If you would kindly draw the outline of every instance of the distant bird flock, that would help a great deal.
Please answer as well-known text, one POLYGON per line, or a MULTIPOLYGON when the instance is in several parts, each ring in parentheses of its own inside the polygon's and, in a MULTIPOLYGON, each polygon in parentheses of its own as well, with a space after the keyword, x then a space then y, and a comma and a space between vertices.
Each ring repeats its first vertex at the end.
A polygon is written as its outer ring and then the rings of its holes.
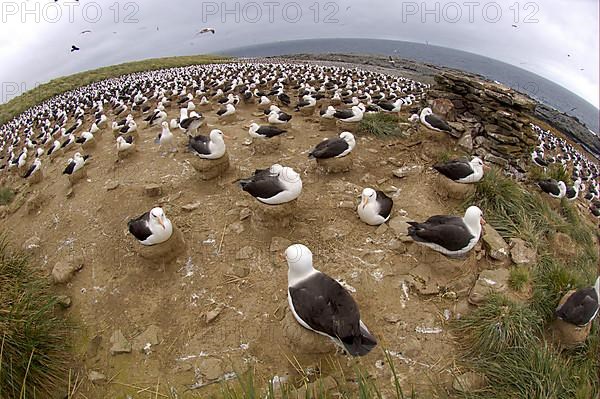
MULTIPOLYGON (((247 133, 253 139, 267 141, 287 133, 296 112, 315 113, 320 120, 336 120, 348 124, 359 123, 367 113, 398 113, 407 106, 412 114, 409 120, 435 132, 451 132, 453 127, 427 107, 423 107, 428 85, 408 79, 364 70, 318 65, 232 63, 193 66, 132 74, 99 82, 59 95, 26 111, 0 128, 0 172, 15 178, 29 179, 44 170, 44 163, 73 148, 78 150, 65 164, 63 173, 71 175, 84 168, 90 156, 84 149, 100 132, 113 130, 115 154, 121 156, 135 149, 136 143, 148 128, 156 128, 155 142, 162 153, 177 151, 176 137, 186 137, 189 156, 214 163, 226 155, 227 120, 235 117, 238 107, 252 107, 267 119, 268 124, 250 123, 247 133), (220 124, 205 136, 197 133, 206 123, 206 112, 213 112, 220 124), (168 112, 171 108, 179 117, 168 120, 168 112)), ((291 311, 300 325, 330 338, 350 355, 363 356, 377 345, 377 341, 361 320, 358 306, 348 291, 332 278, 314 268, 311 249, 296 243, 285 251, 288 267, 288 300, 291 311)), ((568 188, 564 182, 540 181, 538 186, 552 197, 574 200, 581 195, 588 201, 593 212, 600 212, 597 166, 565 141, 536 126, 531 126, 539 135, 540 142, 531 155, 531 162, 543 168, 555 162, 572 171, 574 185, 568 188)), ((435 215, 422 222, 409 222, 408 234, 417 243, 450 257, 464 257, 473 249, 481 237, 484 220, 482 210, 472 205, 463 216, 435 215)), ((264 205, 282 207, 301 197, 303 188, 301 175, 291 167, 278 163, 237 181, 241 195, 250 195, 264 205)), ((140 209, 140 216, 128 222, 128 231, 143 246, 159 245, 169 240, 175 229, 162 209, 157 207, 148 211, 140 209)), ((384 192, 365 186, 357 210, 358 218, 368 225, 377 226, 390 220, 394 203, 384 192)), ((333 161, 349 156, 358 144, 352 132, 344 131, 315 144, 307 158, 333 161)), ((470 160, 458 159, 434 165, 437 172, 458 183, 473 184, 483 179, 485 164, 479 157, 470 160)), ((558 312, 566 321, 574 311, 577 315, 576 324, 588 323, 597 312, 598 282, 595 288, 584 295, 586 310, 584 317, 576 311, 579 304, 567 302, 558 312), (594 298, 596 292, 596 312, 590 312, 588 297, 594 298)), ((214 29, 206 28, 197 33, 214 33, 214 29)))

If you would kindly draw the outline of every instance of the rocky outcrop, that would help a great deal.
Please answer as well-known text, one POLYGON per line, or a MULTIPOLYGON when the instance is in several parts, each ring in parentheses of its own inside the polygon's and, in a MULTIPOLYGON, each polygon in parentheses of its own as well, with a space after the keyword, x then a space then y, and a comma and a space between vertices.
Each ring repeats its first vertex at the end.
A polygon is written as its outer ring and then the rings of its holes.
POLYGON ((435 104, 446 104, 442 99, 452 101, 453 109, 458 124, 462 124, 465 134, 472 139, 474 152, 486 161, 506 168, 511 166, 522 172, 524 163, 522 161, 528 155, 530 147, 536 144, 537 137, 530 127, 530 117, 535 111, 536 103, 527 97, 501 84, 490 82, 476 76, 452 72, 443 72, 435 77, 436 85, 429 93, 435 104))

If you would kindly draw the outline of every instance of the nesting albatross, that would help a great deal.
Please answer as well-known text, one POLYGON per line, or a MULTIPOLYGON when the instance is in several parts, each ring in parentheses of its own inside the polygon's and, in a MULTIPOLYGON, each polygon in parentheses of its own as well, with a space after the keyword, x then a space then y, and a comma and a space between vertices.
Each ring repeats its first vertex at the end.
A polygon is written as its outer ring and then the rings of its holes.
POLYGON ((296 244, 287 248, 285 255, 288 265, 288 303, 295 318, 302 327, 328 337, 337 345, 353 356, 362 356, 368 354, 378 343, 361 320, 358 306, 348 291, 334 279, 313 268, 312 252, 305 246, 300 244, 296 244))

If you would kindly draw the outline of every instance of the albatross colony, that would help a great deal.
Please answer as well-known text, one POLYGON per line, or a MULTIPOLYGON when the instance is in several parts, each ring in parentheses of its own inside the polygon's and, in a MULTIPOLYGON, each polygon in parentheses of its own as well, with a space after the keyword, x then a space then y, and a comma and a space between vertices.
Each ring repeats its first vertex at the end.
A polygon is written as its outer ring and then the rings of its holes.
MULTIPOLYGON (((239 322, 246 319, 248 302, 264 303, 262 296, 277 300, 289 298, 297 328, 326 342, 333 340, 345 354, 362 356, 371 353, 386 331, 379 323, 383 320, 377 301, 357 277, 363 273, 380 276, 369 262, 354 264, 355 255, 335 267, 322 264, 327 274, 314 270, 308 248, 299 244, 289 248, 302 249, 307 257, 296 263, 286 245, 274 245, 271 240, 276 234, 308 244, 323 257, 319 232, 309 230, 324 222, 313 211, 319 208, 342 228, 356 229, 367 242, 377 243, 370 235, 397 212, 403 212, 403 202, 415 199, 370 188, 382 185, 367 173, 385 164, 375 155, 381 150, 378 141, 345 131, 369 113, 396 113, 402 122, 408 122, 410 115, 421 115, 420 129, 455 144, 447 123, 431 111, 426 100, 429 85, 408 79, 356 68, 350 69, 328 65, 241 62, 225 64, 200 65, 132 74, 91 84, 55 97, 29 109, 0 128, 0 178, 7 186, 30 182, 31 177, 43 171, 45 189, 60 179, 66 160, 73 158, 73 169, 90 157, 85 167, 89 177, 70 189, 92 197, 100 192, 91 187, 97 180, 116 179, 121 186, 113 185, 104 191, 115 191, 117 206, 106 209, 100 200, 69 214, 87 230, 73 241, 109 237, 114 246, 104 250, 119 257, 116 264, 138 264, 142 271, 145 263, 133 256, 123 256, 122 247, 161 245, 168 237, 173 226, 181 225, 190 253, 180 255, 178 262, 187 258, 187 276, 194 276, 194 259, 208 268, 232 245, 231 231, 253 240, 251 251, 240 250, 234 258, 251 260, 250 272, 232 279, 230 269, 213 269, 208 277, 202 272, 181 287, 190 287, 194 305, 223 315, 211 323, 239 322), (228 211, 238 203, 279 208, 296 199, 300 201, 294 215, 295 225, 284 231, 269 231, 266 238, 239 222, 215 223, 215 214, 228 211), (218 277, 241 284, 252 279, 247 300, 234 305, 214 302, 200 278, 218 277), (209 165, 228 155, 233 165, 217 183, 190 181, 193 171, 189 162, 200 158, 209 165), (307 156, 336 158, 348 156, 357 154, 356 171, 320 176, 307 156), (159 181, 173 185, 184 177, 178 192, 163 192, 164 198, 146 198, 129 187, 159 181), (281 145, 268 154, 257 155, 248 150, 250 137, 270 138, 284 133, 281 145), (357 200, 346 214, 331 204, 337 201, 332 187, 353 185, 357 200), (291 275, 287 286, 280 258, 277 268, 270 268, 257 253, 269 249, 287 257, 291 275), (276 285, 255 294, 249 292, 265 270, 276 285), (344 122, 336 130, 319 133, 319 115, 344 122), (332 277, 352 272, 355 288, 332 277), (336 297, 322 303, 318 315, 312 305, 325 293, 336 297), (132 149, 139 155, 115 162, 118 153, 132 149), (195 206, 177 208, 179 197, 188 198, 195 206), (190 198, 199 190, 209 190, 213 194, 190 198), (199 237, 209 231, 222 231, 199 241, 199 237), (180 217, 177 211, 183 208, 192 213, 180 217), (236 127, 236 121, 245 121, 246 128, 236 127), (212 244, 217 248, 209 254, 205 248, 212 244), (365 162, 365 153, 375 160, 365 162), (230 183, 241 182, 243 190, 230 183), (248 193, 259 201, 249 201, 248 193), (205 256, 213 261, 204 265, 205 256), (118 233, 130 229, 131 235, 118 233)), ((468 256, 482 234, 482 212, 473 206, 464 217, 437 215, 436 208, 424 207, 413 219, 408 233, 417 243, 448 256, 468 256)), ((598 167, 569 144, 534 125, 541 140, 531 159, 537 166, 560 162, 579 182, 572 196, 593 208, 599 194, 598 167)), ((481 180, 484 172, 479 158, 435 167, 452 180, 468 184, 481 180)), ((53 220, 45 209, 54 205, 54 198, 43 199, 39 218, 53 220)), ((81 199, 79 194, 59 200, 61 208, 81 199)), ((268 315, 277 305, 270 303, 258 313, 268 315)), ((207 313, 193 311, 192 325, 207 313)), ((141 289, 145 282, 136 280, 131 289, 141 289)), ((255 356, 275 356, 266 349, 255 356)), ((343 233, 332 235, 343 244, 343 233)), ((297 348, 292 339, 285 350, 297 348)), ((175 274, 179 266, 162 271, 175 274)), ((248 212, 241 212, 241 222, 248 218, 248 212)), ((161 312, 159 303, 153 303, 154 310, 161 312)), ((197 341, 208 342, 210 333, 197 341)))

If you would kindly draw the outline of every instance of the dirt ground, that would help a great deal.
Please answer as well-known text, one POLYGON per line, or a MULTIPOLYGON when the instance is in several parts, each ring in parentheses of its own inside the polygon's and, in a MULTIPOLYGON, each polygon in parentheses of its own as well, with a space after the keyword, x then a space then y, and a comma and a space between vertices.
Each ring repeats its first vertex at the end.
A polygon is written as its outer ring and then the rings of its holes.
MULTIPOLYGON (((496 267, 485 259, 477 260, 475 250, 466 261, 448 260, 416 245, 397 241, 393 229, 370 227, 359 221, 355 210, 362 188, 369 186, 390 191, 395 186, 393 216, 405 216, 412 220, 423 220, 432 215, 459 211, 459 201, 441 199, 434 189, 437 177, 430 166, 455 144, 452 138, 422 128, 409 138, 384 140, 358 136, 352 171, 331 175, 322 174, 308 158, 307 151, 324 138, 339 134, 339 130, 319 131, 318 116, 306 117, 294 113, 293 126, 281 141, 280 149, 268 155, 253 154, 246 127, 255 117, 256 106, 239 105, 237 122, 228 125, 218 121, 214 110, 203 113, 209 122, 203 133, 216 126, 232 137, 226 141, 231 167, 223 176, 210 181, 201 181, 189 161, 194 157, 185 151, 185 137, 178 131, 178 153, 162 156, 154 140, 160 128, 146 128, 138 115, 139 135, 137 153, 117 163, 114 137, 109 128, 105 129, 96 148, 88 151, 87 177, 71 188, 62 170, 75 148, 44 165, 45 180, 31 188, 18 179, 18 202, 42 195, 43 207, 31 214, 25 204, 3 221, 15 241, 22 242, 35 235, 41 239, 41 247, 35 251, 34 260, 50 274, 57 261, 82 262, 83 267, 68 284, 55 286, 58 293, 70 296, 73 305, 65 311, 78 327, 74 333, 81 376, 97 370, 109 380, 98 385, 85 380, 78 391, 79 397, 100 398, 208 397, 220 391, 219 379, 228 379, 236 372, 254 369, 261 380, 289 375, 292 380, 299 376, 296 363, 304 370, 320 370, 325 376, 335 371, 331 363, 339 363, 350 378, 353 364, 360 363, 385 386, 391 375, 389 367, 382 365, 384 347, 391 353, 405 389, 429 393, 433 381, 447 387, 456 372, 454 348, 446 320, 468 310, 465 289, 471 287, 479 270, 496 267), (364 358, 350 360, 336 353, 314 353, 289 338, 302 328, 290 320, 286 297, 287 267, 281 254, 289 243, 303 243, 313 250, 316 268, 348 284, 360 307, 362 318, 379 341, 379 347, 364 358), (276 162, 300 171, 304 186, 291 226, 257 230, 247 209, 255 213, 259 204, 234 182, 276 162), (151 264, 136 253, 140 246, 127 231, 127 221, 160 204, 175 227, 181 231, 187 245, 174 262, 162 265, 151 264), (404 282, 408 274, 430 277, 448 290, 458 293, 458 299, 444 291, 424 296, 404 282), (111 337, 118 329, 134 347, 131 353, 111 355, 111 337), (421 172, 400 180, 391 172, 404 165, 424 166, 421 172), (145 194, 145 185, 160 184, 163 193, 154 199, 145 194), (193 203, 198 209, 183 209, 193 203)), ((168 112, 169 119, 179 116, 175 107, 168 112)))

